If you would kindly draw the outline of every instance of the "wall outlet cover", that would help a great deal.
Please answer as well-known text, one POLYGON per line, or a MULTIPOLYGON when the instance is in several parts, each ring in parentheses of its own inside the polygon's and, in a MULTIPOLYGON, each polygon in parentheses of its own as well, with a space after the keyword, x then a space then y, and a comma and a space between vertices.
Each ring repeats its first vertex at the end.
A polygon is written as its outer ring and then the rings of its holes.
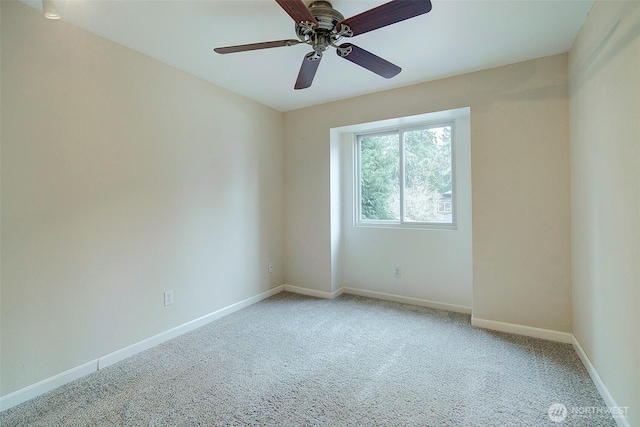
POLYGON ((168 291, 164 292, 164 305, 167 306, 173 304, 173 291, 168 291))

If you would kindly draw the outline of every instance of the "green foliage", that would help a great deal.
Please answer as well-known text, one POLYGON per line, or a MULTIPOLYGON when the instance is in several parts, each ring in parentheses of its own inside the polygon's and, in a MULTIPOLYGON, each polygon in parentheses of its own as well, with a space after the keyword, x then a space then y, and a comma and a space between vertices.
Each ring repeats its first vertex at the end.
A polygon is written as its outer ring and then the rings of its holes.
POLYGON ((439 221, 439 216, 437 209, 438 200, 442 194, 452 189, 451 157, 451 131, 449 126, 404 132, 405 166, 405 212, 406 220, 426 222, 433 221, 439 221))
MULTIPOLYGON (((452 190, 451 149, 451 127, 441 127, 404 131, 404 185, 405 221, 440 221, 437 209, 438 200, 443 193, 452 190)), ((392 134, 367 136, 360 139, 361 202, 361 217, 366 220, 399 220, 400 211, 399 134, 392 134)))
POLYGON ((399 219, 392 212, 389 205, 391 196, 395 193, 399 193, 399 160, 398 156, 399 144, 398 134, 393 135, 373 136, 364 137, 360 141, 361 185, 361 215, 364 220, 386 220, 399 219))

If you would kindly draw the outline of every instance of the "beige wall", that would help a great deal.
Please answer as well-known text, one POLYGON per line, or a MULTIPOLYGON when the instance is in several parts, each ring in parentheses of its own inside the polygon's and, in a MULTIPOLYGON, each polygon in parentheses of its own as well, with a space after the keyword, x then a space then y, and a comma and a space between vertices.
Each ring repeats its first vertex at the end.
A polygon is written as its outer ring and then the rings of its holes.
POLYGON ((2 210, 1 391, 3 395, 282 284, 283 114, 60 21, 46 21, 37 10, 16 2, 2 2, 2 100, 1 193, 2 210), (174 290, 174 305, 163 307, 163 291, 174 290), (266 273, 269 260, 275 263, 275 273, 266 273))
MULTIPOLYGON (((470 124, 469 107, 443 112, 421 115, 333 129, 331 137, 341 139, 340 159, 331 159, 339 162, 342 169, 340 189, 332 189, 332 207, 337 198, 341 203, 340 239, 340 256, 333 263, 333 270, 340 270, 341 286, 390 295, 394 295, 441 303, 435 306, 470 313, 472 304, 472 238, 470 124), (454 121, 454 142, 453 157, 455 173, 454 180, 454 204, 457 208, 456 229, 416 229, 354 226, 355 211, 354 194, 354 148, 355 134, 396 126, 413 126, 424 123, 441 123, 447 121, 454 121), (401 278, 394 278, 394 269, 397 265, 401 270, 401 278)), ((335 226, 332 222, 332 233, 335 226)))
POLYGON ((327 292, 332 290, 330 186, 330 128, 469 106, 471 110, 471 157, 473 204, 473 314, 478 318, 569 332, 571 328, 571 289, 567 55, 559 55, 517 64, 285 113, 285 282, 327 292))
POLYGON ((618 405, 629 407, 629 421, 632 426, 640 425, 640 3, 634 1, 620 2, 596 1, 570 52, 571 108, 571 156, 573 268, 573 321, 574 335, 585 351, 618 405))

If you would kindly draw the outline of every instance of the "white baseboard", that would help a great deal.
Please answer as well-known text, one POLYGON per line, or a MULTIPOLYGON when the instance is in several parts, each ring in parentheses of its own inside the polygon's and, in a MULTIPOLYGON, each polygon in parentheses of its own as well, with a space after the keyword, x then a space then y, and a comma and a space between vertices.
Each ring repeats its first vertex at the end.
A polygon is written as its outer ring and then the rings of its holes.
POLYGON ((54 389, 79 378, 118 362, 170 339, 191 331, 208 323, 232 313, 283 291, 284 284, 211 313, 159 334, 111 353, 38 382, 1 397, 0 398, 0 411, 3 411, 54 389))
POLYGON ((98 369, 103 369, 111 365, 138 353, 160 344, 168 340, 189 332, 206 324, 253 304, 276 294, 283 290, 283 284, 277 287, 211 313, 141 341, 103 356, 98 359, 98 369))
POLYGON ((96 359, 75 367, 63 372, 8 394, 0 397, 0 412, 43 394, 63 385, 96 371, 98 364, 98 359, 96 359))
POLYGON ((307 288, 294 285, 284 285, 284 291, 287 291, 300 294, 319 298, 330 299, 334 299, 343 293, 343 289, 342 288, 336 291, 332 292, 319 291, 317 290, 307 288))
POLYGON ((349 294, 397 302, 415 305, 425 307, 450 311, 466 314, 471 314, 472 310, 471 307, 438 302, 427 300, 410 297, 406 297, 397 295, 348 287, 341 288, 344 293, 349 294))
POLYGON ((527 326, 496 321, 477 318, 472 316, 471 321, 471 325, 475 327, 511 333, 526 336, 564 343, 572 343, 572 334, 564 332, 557 331, 527 326))
MULTIPOLYGON (((608 389, 602 380, 582 347, 575 337, 573 334, 571 342, 578 356, 582 362, 596 387, 608 408, 617 408, 619 407, 610 393, 608 389)), ((619 427, 631 427, 626 417, 613 417, 619 427)))

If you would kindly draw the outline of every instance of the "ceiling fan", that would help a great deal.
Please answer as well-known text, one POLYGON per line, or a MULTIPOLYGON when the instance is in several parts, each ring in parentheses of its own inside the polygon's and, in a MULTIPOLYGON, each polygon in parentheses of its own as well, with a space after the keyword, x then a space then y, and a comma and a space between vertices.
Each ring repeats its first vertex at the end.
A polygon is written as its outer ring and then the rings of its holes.
POLYGON ((314 50, 305 55, 294 88, 295 90, 310 88, 324 51, 334 46, 337 55, 386 78, 392 78, 400 72, 401 68, 351 43, 336 44, 344 37, 352 37, 427 13, 432 9, 431 0, 394 0, 349 18, 345 19, 341 13, 334 9, 329 1, 314 1, 307 7, 302 0, 275 0, 295 21, 295 31, 298 38, 215 48, 214 51, 220 54, 224 54, 302 44, 309 44, 314 50))

